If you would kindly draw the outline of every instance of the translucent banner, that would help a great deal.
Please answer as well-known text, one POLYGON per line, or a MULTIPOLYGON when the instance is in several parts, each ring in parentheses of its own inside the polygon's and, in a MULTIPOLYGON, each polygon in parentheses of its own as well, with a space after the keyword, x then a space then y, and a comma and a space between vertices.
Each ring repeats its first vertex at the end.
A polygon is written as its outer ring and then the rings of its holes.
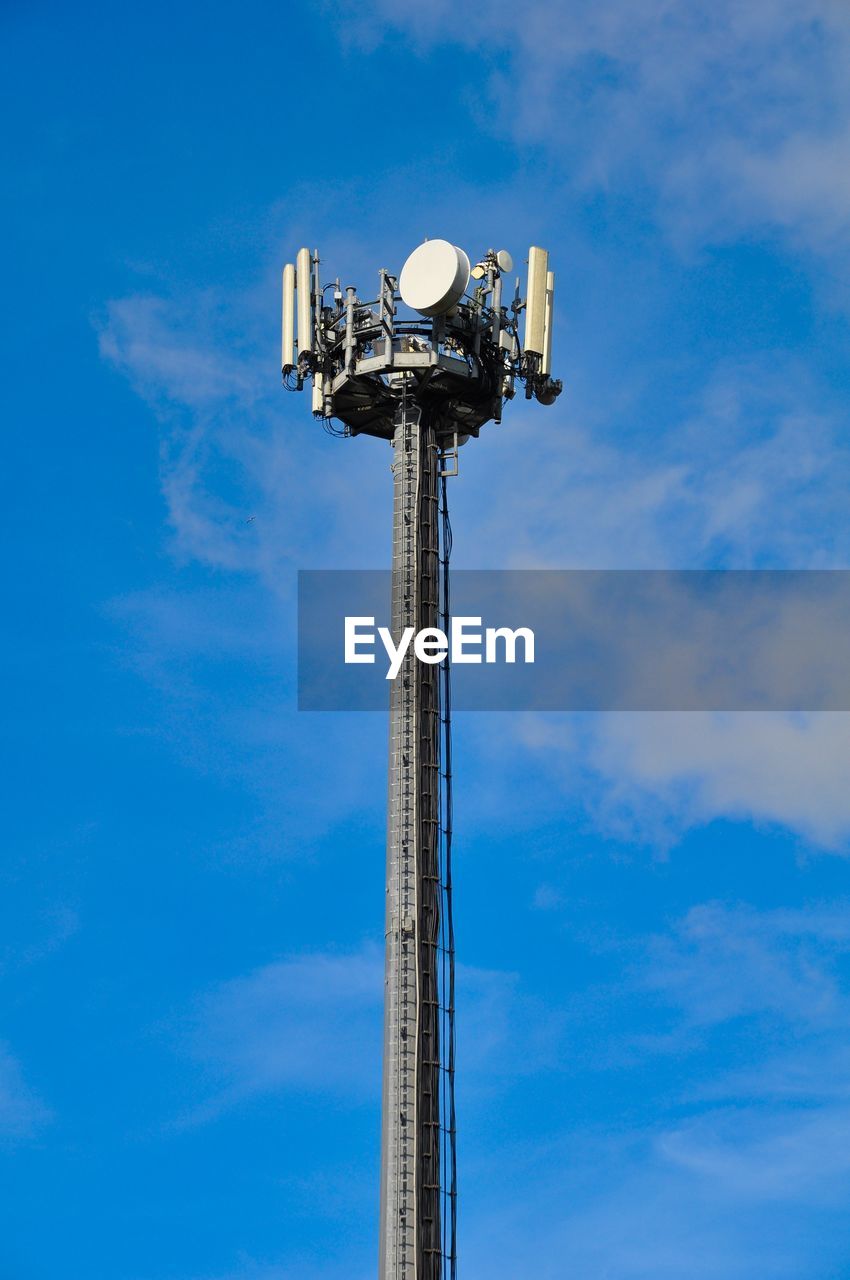
POLYGON ((388 630, 391 580, 389 571, 303 571, 299 576, 299 707, 305 710, 385 710, 393 677, 409 644, 418 661, 452 661, 454 708, 461 710, 631 711, 734 710, 822 711, 850 709, 850 571, 732 571, 458 570, 451 574, 451 624, 444 635, 391 635, 388 630))

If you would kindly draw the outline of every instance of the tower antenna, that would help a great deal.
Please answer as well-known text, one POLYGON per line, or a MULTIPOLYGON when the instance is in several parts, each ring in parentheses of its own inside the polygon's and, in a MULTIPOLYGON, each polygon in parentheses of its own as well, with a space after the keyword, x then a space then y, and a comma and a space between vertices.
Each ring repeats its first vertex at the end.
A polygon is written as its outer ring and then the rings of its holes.
MULTIPOLYGON (((311 381, 313 416, 334 435, 372 435, 391 442, 393 450, 392 582, 391 631, 396 645, 404 630, 450 626, 449 565, 451 542, 446 480, 458 472, 459 447, 490 421, 500 422, 505 401, 514 398, 518 382, 542 404, 552 404, 563 388, 551 375, 554 278, 546 249, 530 249, 526 297, 522 299, 519 281, 510 309, 502 304, 502 274, 513 270, 509 252, 488 250, 474 266, 465 252, 447 240, 426 240, 408 257, 398 278, 382 268, 377 298, 362 302, 355 287, 332 282, 332 305, 326 305, 318 253, 303 247, 283 273, 282 373, 285 387, 298 391, 311 381), (518 326, 525 311, 523 343, 518 326)), ((454 1003, 455 957, 452 905, 452 817, 451 676, 448 655, 440 666, 419 662, 411 646, 391 690, 387 842, 385 990, 379 1280, 456 1280, 457 1238, 454 1003)))

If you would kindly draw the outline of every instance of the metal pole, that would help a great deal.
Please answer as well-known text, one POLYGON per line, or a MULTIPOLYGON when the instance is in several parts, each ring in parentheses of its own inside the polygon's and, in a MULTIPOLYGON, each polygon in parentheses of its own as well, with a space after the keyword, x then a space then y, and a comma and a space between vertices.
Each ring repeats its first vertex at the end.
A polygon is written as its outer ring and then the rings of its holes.
MULTIPOLYGON (((416 661, 411 647, 391 692, 389 762, 382 1163, 379 1280, 440 1280, 442 1273, 440 1161, 440 996, 438 982, 440 911, 440 714, 439 667, 416 661)), ((391 627, 396 643, 405 627, 435 627, 439 616, 438 454, 434 430, 407 392, 406 382, 394 424, 394 492, 391 627)))
MULTIPOLYGON (((301 391, 312 378, 312 411, 332 435, 371 435, 394 443, 394 495, 391 627, 397 643, 405 630, 448 629, 451 537, 444 478, 457 473, 458 445, 490 421, 501 421, 503 399, 513 397, 517 379, 543 404, 553 404, 563 385, 550 376, 553 277, 544 248, 530 248, 528 296, 522 300, 519 279, 511 308, 501 307, 501 271, 510 269, 510 254, 488 251, 482 264, 488 281, 463 301, 471 273, 466 253, 445 241, 430 241, 409 255, 399 278, 382 269, 378 303, 359 303, 354 287, 347 287, 344 308, 340 280, 336 281, 333 307, 325 307, 317 253, 302 247, 294 270, 297 328, 292 366, 292 268, 284 276, 282 368, 285 386, 301 391), (418 316, 395 325, 396 292, 418 316), (439 279, 445 263, 455 277, 448 294, 439 279), (518 324, 525 312, 525 351, 519 345, 518 324), (436 486, 442 481, 442 523, 436 486)), ((385 1007, 379 1280, 457 1280, 457 1200, 452 862, 451 674, 448 654, 442 666, 417 660, 411 646, 391 687, 387 856, 385 1007)))

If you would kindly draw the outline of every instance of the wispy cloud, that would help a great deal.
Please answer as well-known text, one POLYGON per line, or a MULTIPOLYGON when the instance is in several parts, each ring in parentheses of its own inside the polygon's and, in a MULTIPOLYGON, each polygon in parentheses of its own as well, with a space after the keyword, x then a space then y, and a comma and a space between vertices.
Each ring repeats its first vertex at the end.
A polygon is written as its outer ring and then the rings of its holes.
POLYGON ((290 594, 295 572, 307 559, 320 564, 328 545, 347 546, 344 523, 356 519, 350 504, 337 501, 355 485, 364 498, 357 519, 368 529, 378 490, 388 487, 388 471, 376 466, 370 446, 346 454, 346 468, 327 464, 326 452, 340 446, 320 432, 303 430, 304 397, 284 397, 276 371, 274 320, 278 305, 273 285, 224 295, 220 290, 190 290, 182 300, 135 294, 108 304, 99 329, 100 354, 126 377, 155 412, 159 428, 162 486, 173 536, 172 551, 182 562, 198 562, 214 570, 246 572, 276 594, 290 594))
MULTIPOLYGON (((720 367, 651 428, 652 448, 647 448, 646 410, 636 394, 604 409, 575 390, 541 421, 514 407, 510 429, 493 430, 476 456, 475 497, 465 498, 477 562, 581 567, 830 566, 850 561, 850 526, 843 498, 850 480, 850 451, 843 440, 840 413, 801 367, 778 375, 772 356, 737 367, 720 367)), ((202 294, 197 309, 143 296, 113 304, 100 336, 103 355, 125 373, 156 411, 161 426, 162 482, 178 555, 221 569, 247 571, 278 592, 295 564, 343 561, 352 541, 368 557, 385 544, 377 514, 388 501, 389 451, 377 441, 338 445, 302 423, 303 399, 285 396, 254 346, 235 355, 230 335, 238 328, 251 332, 263 319, 254 293, 218 300, 205 317, 202 294)), ((275 299, 262 295, 271 316, 275 299)))
POLYGON ((380 1023, 383 994, 383 958, 377 948, 368 947, 357 953, 296 956, 263 967, 246 976, 225 982, 201 998, 184 1041, 186 1049, 219 1081, 219 1090, 188 1119, 195 1122, 208 1119, 245 1098, 286 1089, 338 1094, 356 1101, 372 1099, 376 1089, 375 1063, 380 1059, 380 1023))
POLYGON ((766 1115, 740 1108, 729 1108, 689 1122, 660 1136, 657 1151, 663 1160, 721 1189, 732 1200, 743 1202, 782 1200, 823 1202, 843 1197, 850 1179, 850 1107, 831 1106, 813 1111, 810 1107, 766 1115))
MULTIPOLYGON (((223 401, 249 408, 262 396, 264 369, 256 352, 248 354, 229 329, 230 344, 222 341, 222 322, 226 323, 229 313, 222 308, 220 297, 213 291, 192 290, 189 306, 154 295, 134 295, 109 302, 99 333, 100 354, 126 374, 140 394, 158 404, 164 412, 176 405, 192 405, 198 410, 220 411, 223 401)), ((232 307, 228 318, 233 319, 232 307)))
POLYGON ((472 1280, 517 1275, 530 1271, 542 1280, 562 1280, 565 1258, 575 1273, 590 1280, 680 1280, 684 1276, 715 1280, 811 1280, 840 1271, 845 1245, 841 1228, 841 1189, 824 1199, 822 1179, 817 1196, 791 1200, 790 1187, 800 1189, 805 1169, 812 1173, 817 1163, 817 1139, 829 1122, 826 1116, 803 1133, 798 1125, 788 1126, 773 1139, 756 1135, 748 1117, 738 1117, 738 1149, 747 1168, 683 1157, 672 1136, 625 1135, 615 1142, 600 1135, 575 1136, 547 1150, 535 1166, 530 1152, 512 1149, 508 1155, 524 1196, 512 1199, 487 1182, 480 1190, 494 1199, 494 1207, 466 1225, 463 1241, 472 1280), (762 1163, 782 1152, 784 1166, 774 1181, 762 1163))
POLYGON ((0 1044, 0 1140, 23 1140, 31 1137, 50 1119, 50 1113, 41 1101, 26 1083, 19 1063, 6 1046, 0 1044))
POLYGON ((262 502, 264 480, 271 485, 282 467, 279 440, 266 449, 258 471, 253 464, 258 435, 265 435, 261 405, 270 381, 256 347, 246 351, 246 339, 237 340, 233 329, 253 318, 240 297, 225 307, 212 291, 195 290, 188 302, 136 294, 108 303, 99 331, 100 354, 126 376, 139 394, 153 407, 160 425, 161 478, 177 555, 221 569, 261 570, 264 550, 256 534, 266 532, 270 510, 262 502), (263 505, 262 519, 258 529, 249 529, 246 522, 263 505))
MULTIPOLYGON (((850 454, 840 436, 838 416, 802 378, 776 378, 752 366, 718 371, 654 440, 652 448, 611 443, 611 423, 601 434, 582 422, 591 406, 570 402, 540 425, 519 412, 508 436, 496 432, 476 458, 475 489, 459 512, 467 536, 458 542, 461 563, 596 567, 831 566, 850 561, 850 523, 844 496, 850 483, 850 454)), ((389 499, 388 478, 368 442, 357 442, 347 450, 344 469, 324 462, 322 434, 300 432, 298 452, 289 442, 278 388, 265 388, 253 353, 233 355, 230 333, 257 328, 256 298, 252 293, 187 308, 141 298, 114 307, 102 337, 104 354, 129 375, 155 408, 162 424, 164 485, 178 554, 215 568, 244 571, 275 599, 292 601, 296 563, 343 562, 351 547, 383 547, 378 514, 389 499), (342 499, 353 484, 359 491, 358 505, 342 499)), ((679 717, 608 718, 591 733, 588 759, 607 791, 597 810, 611 821, 668 814, 677 828, 723 815, 781 823, 827 845, 841 844, 850 819, 839 763, 848 731, 841 717, 786 719, 679 717)), ((162 594, 116 603, 114 610, 138 630, 141 663, 152 672, 163 667, 156 650, 171 651, 169 637, 195 633, 196 596, 166 599, 162 594)), ((283 618, 270 630, 261 596, 234 609, 231 588, 219 601, 201 601, 204 642, 256 654, 259 614, 265 638, 293 636, 283 618)), ((551 725, 526 735, 558 753, 568 742, 551 725)))
POLYGON ((653 940, 645 982, 651 989, 679 1006, 689 1027, 707 1027, 737 1018, 776 1014, 813 1030, 825 1028, 832 1031, 850 1027, 850 1010, 834 964, 841 955, 850 953, 850 915, 843 903, 820 909, 759 911, 745 906, 733 907, 714 902, 693 907, 666 936, 653 940))
MULTIPOLYGON (((475 1277, 518 1274, 524 1269, 549 1280, 563 1275, 563 1258, 591 1280, 647 1280, 651 1277, 817 1278, 839 1265, 847 1244, 839 1227, 850 1179, 847 1139, 850 1116, 845 1083, 850 997, 845 977, 850 934, 842 904, 761 911, 750 906, 715 902, 698 905, 657 935, 627 944, 630 960, 614 998, 639 1004, 643 1024, 659 1026, 657 1012, 664 1011, 668 1035, 636 1037, 625 1053, 618 1018, 610 1029, 620 1055, 606 1051, 603 993, 597 991, 585 1017, 574 1005, 570 1036, 580 1049, 586 1036, 593 1047, 588 1061, 606 1080, 615 1069, 619 1088, 634 1071, 652 1092, 643 1125, 631 1118, 611 1130, 582 1126, 515 1144, 502 1154, 525 1192, 522 1197, 508 1196, 492 1170, 492 1153, 476 1152, 471 1171, 479 1191, 475 1217, 465 1224, 465 1248, 475 1277)), ((583 1097, 596 1097, 596 1088, 581 1081, 572 1087, 583 1097)))
POLYGON ((850 562, 850 523, 844 498, 850 479, 850 454, 843 437, 842 414, 800 368, 791 375, 777 374, 773 357, 744 366, 716 368, 660 421, 648 422, 640 400, 606 406, 601 423, 594 398, 573 392, 543 421, 520 413, 512 420, 510 434, 494 434, 475 461, 475 488, 489 498, 462 511, 471 534, 461 551, 467 563, 526 567, 663 568, 836 567, 850 562))
MULTIPOLYGON (((836 567, 850 563, 850 452, 844 439, 842 410, 827 387, 781 353, 767 353, 696 374, 692 391, 678 392, 659 418, 641 388, 624 381, 613 390, 572 387, 555 408, 534 418, 514 404, 509 427, 495 428, 475 448, 475 475, 455 499, 457 566, 660 567, 836 567)), ((252 289, 183 291, 180 298, 135 295, 111 304, 100 331, 103 356, 126 375, 155 411, 161 435, 162 480, 175 558, 216 575, 213 589, 148 592, 113 604, 127 638, 125 655, 169 697, 183 703, 193 690, 184 659, 189 642, 209 656, 214 644, 234 659, 259 660, 261 635, 278 654, 293 654, 295 568, 386 563, 390 452, 378 441, 334 442, 305 422, 303 399, 284 396, 274 374, 278 283, 270 270, 252 289)), ((526 722, 522 735, 528 758, 554 779, 588 778, 588 808, 607 831, 669 843, 688 827, 720 816, 785 826, 826 847, 842 848, 850 830, 850 806, 840 769, 849 730, 842 717, 608 717, 581 728, 526 722)), ((758 20, 731 11, 703 16, 708 50, 693 54, 716 72, 724 41, 741 39, 744 68, 750 41, 778 39, 783 53, 770 75, 788 76, 789 94, 801 92, 792 38, 812 22, 810 58, 836 15, 803 17, 789 4, 772 35, 765 10, 758 20)), ((694 33, 679 11, 656 10, 649 31, 619 8, 607 21, 578 5, 576 56, 590 56, 598 41, 627 62, 634 33, 639 57, 664 62, 694 33), (672 42, 662 57, 652 40, 672 42)), ((262 708, 226 714, 228 741, 280 739, 278 703, 264 728, 262 708)), ((195 738, 187 712, 188 758, 210 754, 195 738)), ((350 237, 339 245, 362 265, 365 248, 350 237)), ((545 33, 551 20, 535 9, 528 20, 545 33)), ((624 72, 611 91, 632 92, 624 72)), ((195 710, 205 702, 205 687, 198 687, 195 710)), ((208 743, 224 737, 205 728, 208 743)), ((470 31, 483 19, 470 12, 470 31)))
POLYGON ((686 828, 721 818, 787 827, 822 848, 844 853, 850 838, 850 804, 840 763, 850 742, 850 716, 843 712, 812 715, 671 713, 598 717, 586 740, 592 768, 601 784, 598 815, 613 826, 636 833, 644 826, 646 835, 660 827, 675 839, 686 828))
POLYGON ((401 18, 395 5, 383 0, 367 15, 330 4, 344 38, 371 46, 392 34, 423 50, 452 44, 469 50, 482 122, 491 121, 517 144, 541 146, 565 162, 580 187, 609 190, 628 182, 645 187, 676 238, 725 238, 745 228, 770 224, 790 231, 798 241, 821 248, 848 247, 846 230, 850 199, 850 101, 845 74, 850 28, 846 7, 827 0, 758 0, 743 7, 728 0, 679 5, 664 0, 596 5, 589 0, 534 1, 519 8, 503 0, 484 9, 468 1, 431 4, 401 18))
MULTIPOLYGON (((371 943, 354 952, 299 954, 223 983, 201 997, 179 1033, 180 1050, 202 1066, 207 1080, 216 1082, 211 1096, 185 1118, 184 1123, 201 1123, 250 1098, 288 1090, 333 1095, 352 1104, 375 1104, 379 1096, 384 982, 384 952, 371 943)), ((491 1095, 524 1075, 545 1070, 555 1059, 563 1016, 523 991, 515 973, 461 966, 458 976, 458 1007, 463 1026, 464 1070, 476 1078, 475 1096, 491 1095)))

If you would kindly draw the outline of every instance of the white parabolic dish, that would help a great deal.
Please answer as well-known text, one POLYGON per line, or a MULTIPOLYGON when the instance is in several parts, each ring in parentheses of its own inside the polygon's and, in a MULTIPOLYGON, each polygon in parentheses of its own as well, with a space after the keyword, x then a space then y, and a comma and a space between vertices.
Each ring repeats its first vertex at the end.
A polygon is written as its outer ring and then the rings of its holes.
POLYGON ((409 256, 402 269, 399 281, 399 290, 404 303, 424 316, 436 316, 449 311, 464 295, 470 279, 470 260, 463 250, 442 239, 425 241, 409 256))

